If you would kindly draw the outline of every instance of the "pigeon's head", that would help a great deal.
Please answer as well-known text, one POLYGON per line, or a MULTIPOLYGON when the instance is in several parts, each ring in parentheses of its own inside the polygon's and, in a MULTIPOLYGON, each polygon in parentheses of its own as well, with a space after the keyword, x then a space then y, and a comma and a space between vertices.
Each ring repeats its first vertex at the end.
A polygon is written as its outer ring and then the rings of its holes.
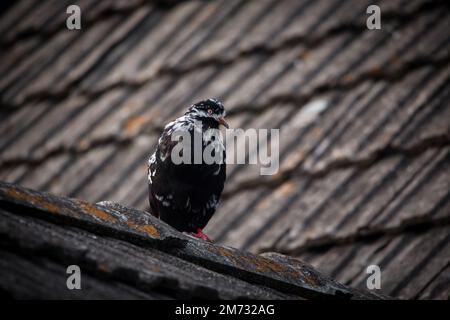
POLYGON ((217 126, 222 125, 229 129, 229 126, 224 118, 226 114, 223 104, 219 100, 212 98, 200 101, 194 104, 187 110, 186 115, 194 118, 201 121, 212 122, 217 124, 217 126))

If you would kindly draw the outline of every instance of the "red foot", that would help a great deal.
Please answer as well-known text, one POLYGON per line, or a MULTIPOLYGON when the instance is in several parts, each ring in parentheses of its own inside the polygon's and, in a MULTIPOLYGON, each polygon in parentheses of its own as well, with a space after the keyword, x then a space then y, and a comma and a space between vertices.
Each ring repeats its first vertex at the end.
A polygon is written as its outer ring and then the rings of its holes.
POLYGON ((194 237, 202 239, 209 242, 214 242, 199 228, 198 228, 196 233, 191 232, 190 235, 194 237))

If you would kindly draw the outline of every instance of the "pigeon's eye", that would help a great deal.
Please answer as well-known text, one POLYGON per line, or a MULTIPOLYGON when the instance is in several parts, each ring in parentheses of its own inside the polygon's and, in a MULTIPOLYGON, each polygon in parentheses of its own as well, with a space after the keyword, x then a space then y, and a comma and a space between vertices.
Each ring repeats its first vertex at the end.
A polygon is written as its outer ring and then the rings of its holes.
POLYGON ((213 110, 212 109, 208 109, 207 112, 210 116, 213 112, 213 110))

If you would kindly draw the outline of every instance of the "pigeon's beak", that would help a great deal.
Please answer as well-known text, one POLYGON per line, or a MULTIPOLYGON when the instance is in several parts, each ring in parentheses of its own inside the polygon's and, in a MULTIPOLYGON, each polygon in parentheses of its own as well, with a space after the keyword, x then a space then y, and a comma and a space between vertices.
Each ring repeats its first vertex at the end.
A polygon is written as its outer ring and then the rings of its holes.
POLYGON ((222 117, 220 118, 219 119, 219 124, 223 125, 224 127, 229 128, 229 124, 227 123, 223 117, 222 117))

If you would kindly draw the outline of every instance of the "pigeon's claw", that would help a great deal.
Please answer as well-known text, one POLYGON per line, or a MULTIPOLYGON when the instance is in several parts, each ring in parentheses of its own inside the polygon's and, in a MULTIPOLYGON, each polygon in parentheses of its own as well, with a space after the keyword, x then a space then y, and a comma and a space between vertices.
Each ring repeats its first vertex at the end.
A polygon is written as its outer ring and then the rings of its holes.
POLYGON ((203 232, 200 228, 198 228, 196 233, 192 232, 190 234, 191 236, 202 239, 203 240, 210 242, 213 242, 212 239, 211 239, 204 233, 203 232))

